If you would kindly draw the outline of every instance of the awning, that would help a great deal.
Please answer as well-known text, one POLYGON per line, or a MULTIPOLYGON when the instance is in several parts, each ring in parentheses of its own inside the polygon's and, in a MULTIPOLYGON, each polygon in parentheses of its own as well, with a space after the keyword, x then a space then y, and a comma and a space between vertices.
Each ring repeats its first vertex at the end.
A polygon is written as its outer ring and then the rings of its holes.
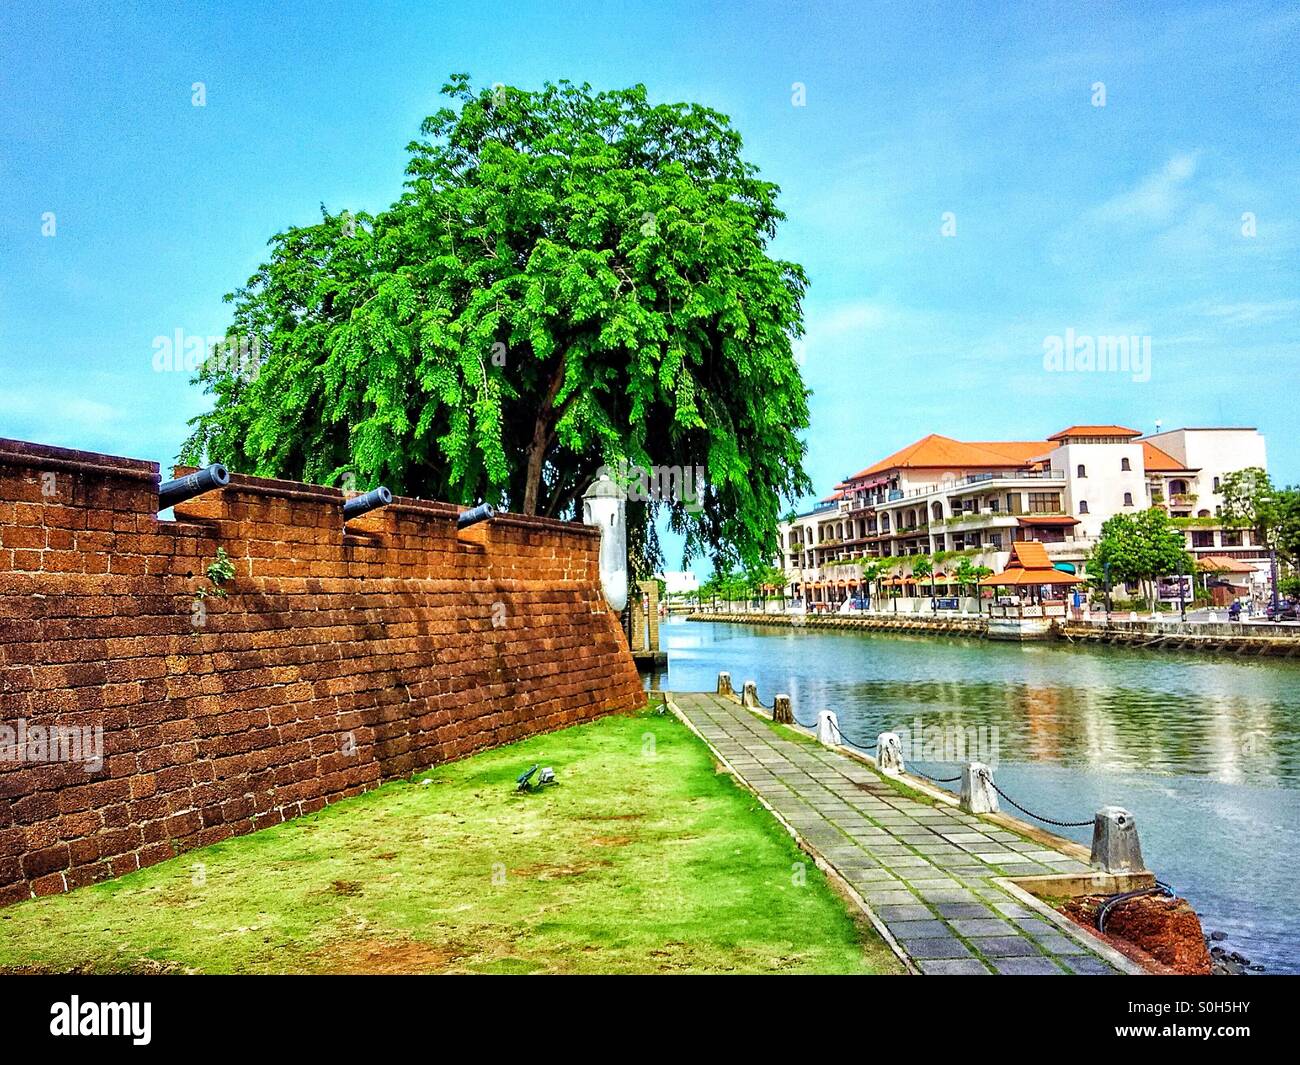
POLYGON ((1255 567, 1233 557, 1208 555, 1197 560, 1198 569, 1208 572, 1231 573, 1249 574, 1255 572, 1255 567))
POLYGON ((1016 519, 1021 527, 1072 527, 1080 523, 1080 519, 1068 516, 1044 515, 1037 516, 1020 516, 1016 519))

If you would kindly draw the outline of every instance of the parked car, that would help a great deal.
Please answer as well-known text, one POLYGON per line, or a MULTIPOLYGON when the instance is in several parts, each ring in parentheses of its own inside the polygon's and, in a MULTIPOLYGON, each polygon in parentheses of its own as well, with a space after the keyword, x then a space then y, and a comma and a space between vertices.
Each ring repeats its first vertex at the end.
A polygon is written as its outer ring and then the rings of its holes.
POLYGON ((1300 620, 1300 608, 1294 600, 1287 599, 1278 602, 1276 611, 1271 601, 1266 610, 1266 615, 1269 621, 1295 621, 1300 620))

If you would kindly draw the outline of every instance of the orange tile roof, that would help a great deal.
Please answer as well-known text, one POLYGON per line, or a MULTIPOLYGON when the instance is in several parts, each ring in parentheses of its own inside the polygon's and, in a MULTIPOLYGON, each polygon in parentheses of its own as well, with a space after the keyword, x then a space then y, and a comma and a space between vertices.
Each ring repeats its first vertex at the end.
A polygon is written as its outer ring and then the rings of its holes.
POLYGON ((1002 467, 1021 466, 1051 450, 1051 444, 1040 441, 963 442, 937 434, 930 434, 852 476, 849 480, 856 480, 891 469, 922 468, 1002 467))
POLYGON ((1011 554, 1007 569, 1001 573, 988 576, 979 582, 981 586, 1066 585, 1083 583, 1081 578, 1054 568, 1043 544, 1037 541, 1012 541, 1011 554))
POLYGON ((1137 437, 1141 435, 1140 431, 1116 425, 1073 425, 1047 438, 1051 440, 1057 440, 1070 436, 1126 436, 1137 437))
POLYGON ((1147 441, 1142 441, 1144 467, 1147 472, 1190 472, 1183 464, 1156 446, 1147 441))
POLYGON ((1209 555, 1198 559, 1197 564, 1199 569, 1210 572, 1251 573, 1255 571, 1254 567, 1240 560, 1227 556, 1219 556, 1209 555))
POLYGON ((1009 562, 1009 566, 1018 565, 1027 569, 1052 569, 1053 565, 1042 543, 1037 541, 1015 541, 1011 544, 1012 558, 1009 562))

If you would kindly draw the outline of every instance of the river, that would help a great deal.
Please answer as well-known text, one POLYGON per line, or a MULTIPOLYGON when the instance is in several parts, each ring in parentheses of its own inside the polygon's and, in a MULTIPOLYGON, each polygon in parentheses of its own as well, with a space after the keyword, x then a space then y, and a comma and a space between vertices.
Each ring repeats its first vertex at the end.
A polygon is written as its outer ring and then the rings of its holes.
MULTIPOLYGON (((719 670, 729 670, 738 691, 743 680, 754 679, 764 704, 778 691, 791 694, 798 719, 811 722, 822 708, 835 710, 847 736, 860 741, 899 727, 930 736, 964 732, 992 739, 997 784, 1013 799, 1037 813, 1062 821, 1083 821, 1102 805, 1119 804, 1134 812, 1147 865, 1197 908, 1206 929, 1227 933, 1222 945, 1275 972, 1300 973, 1300 662, 1046 643, 1013 644, 982 640, 688 622, 678 617, 660 628, 669 656, 668 672, 654 683, 670 690, 713 690, 719 670)), ((955 776, 954 765, 920 761, 916 766, 933 776, 955 776)), ((1054 830, 1088 844, 1089 828, 1054 830)))

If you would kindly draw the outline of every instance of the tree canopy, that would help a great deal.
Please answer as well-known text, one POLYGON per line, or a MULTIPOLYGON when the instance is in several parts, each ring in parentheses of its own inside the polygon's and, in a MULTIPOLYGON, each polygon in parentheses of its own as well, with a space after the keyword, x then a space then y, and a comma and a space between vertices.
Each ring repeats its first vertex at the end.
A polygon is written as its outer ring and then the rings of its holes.
POLYGON ((404 194, 378 215, 321 209, 320 223, 289 228, 271 238, 269 259, 227 301, 234 305, 231 335, 258 351, 255 372, 212 358, 196 378, 213 397, 213 409, 197 418, 180 456, 187 462, 222 461, 239 471, 333 484, 350 475, 359 487, 381 483, 407 494, 467 503, 485 499, 527 514, 569 516, 601 466, 703 468, 699 502, 662 497, 629 507, 629 527, 657 563, 652 518, 666 507, 670 526, 686 535, 687 555, 753 563, 772 557, 781 502, 810 491, 799 433, 808 423, 807 396, 791 348, 802 330, 803 269, 768 254, 780 220, 776 185, 760 179, 726 116, 695 103, 651 104, 643 86, 605 92, 564 81, 533 91, 504 87, 473 89, 467 75, 454 75, 443 89, 451 104, 425 120, 409 151, 404 194))
POLYGON ((1159 508, 1152 508, 1137 514, 1117 513, 1103 523, 1098 541, 1088 564, 1088 570, 1095 580, 1101 577, 1109 566, 1111 581, 1139 584, 1177 573, 1192 574, 1193 559, 1185 546, 1185 535, 1172 522, 1167 513, 1159 508))

